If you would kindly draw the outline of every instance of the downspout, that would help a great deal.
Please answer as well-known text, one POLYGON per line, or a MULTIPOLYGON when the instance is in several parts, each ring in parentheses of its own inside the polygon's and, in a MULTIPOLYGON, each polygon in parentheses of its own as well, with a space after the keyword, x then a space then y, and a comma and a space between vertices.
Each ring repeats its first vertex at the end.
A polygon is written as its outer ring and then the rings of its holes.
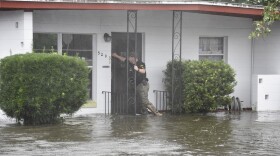
POLYGON ((254 44, 255 46, 254 42, 255 44, 253 37, 251 40, 251 76, 250 91, 250 98, 251 96, 250 103, 252 110, 253 108, 253 92, 252 94, 253 90, 253 81, 254 67, 254 44))

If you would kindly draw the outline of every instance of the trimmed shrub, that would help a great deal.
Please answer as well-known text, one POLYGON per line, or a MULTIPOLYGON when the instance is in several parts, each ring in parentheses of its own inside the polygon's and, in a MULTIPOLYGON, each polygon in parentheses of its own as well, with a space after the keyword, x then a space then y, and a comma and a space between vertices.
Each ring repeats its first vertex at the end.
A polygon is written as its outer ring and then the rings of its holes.
POLYGON ((29 54, 23 54, 10 56, 1 60, 0 65, 0 107, 9 117, 16 118, 18 121, 23 119, 24 124, 37 124, 52 123, 58 120, 61 113, 71 114, 78 110, 86 101, 88 97, 87 93, 88 79, 88 73, 89 71, 86 65, 86 62, 77 57, 63 56, 56 54, 34 53, 29 54))
POLYGON ((233 69, 227 64, 221 61, 220 62, 214 61, 208 61, 186 61, 184 64, 184 71, 183 75, 184 85, 184 109, 190 112, 208 112, 215 109, 219 106, 224 106, 230 103, 231 99, 229 95, 234 91, 234 87, 236 84, 235 77, 235 73, 233 69))
POLYGON ((168 92, 169 104, 169 106, 172 110, 172 112, 182 112, 183 107, 182 103, 183 104, 184 97, 183 96, 184 85, 182 85, 183 79, 183 77, 184 67, 182 62, 175 60, 173 62, 171 61, 168 62, 166 68, 167 69, 163 71, 165 76, 164 82, 166 91, 168 92), (174 74, 175 75, 172 83, 172 74, 174 74), (173 104, 172 106, 172 102, 173 100, 173 104), (173 67, 173 71, 172 69, 173 67), (173 88, 172 87, 173 84, 173 88), (171 90, 173 89, 173 91, 171 90), (175 73, 172 73, 173 72, 175 73))
POLYGON ((236 84, 235 77, 235 73, 233 69, 227 64, 223 62, 211 61, 203 60, 205 61, 193 61, 173 61, 174 83, 173 81, 174 91, 172 94, 172 63, 171 61, 167 63, 167 67, 164 72, 165 76, 165 87, 168 92, 170 100, 169 105, 173 112, 208 112, 217 109, 218 106, 224 106, 230 103, 231 99, 229 95, 234 91, 234 87, 236 84), (172 96, 173 98, 173 107, 172 104, 172 96))

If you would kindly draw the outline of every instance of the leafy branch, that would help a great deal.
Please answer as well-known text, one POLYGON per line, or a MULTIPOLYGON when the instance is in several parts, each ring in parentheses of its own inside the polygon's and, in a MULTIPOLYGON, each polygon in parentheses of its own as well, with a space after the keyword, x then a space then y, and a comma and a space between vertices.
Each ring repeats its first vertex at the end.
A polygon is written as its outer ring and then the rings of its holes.
POLYGON ((264 10, 262 19, 258 21, 254 21, 254 30, 250 33, 249 37, 250 39, 255 38, 264 37, 268 35, 271 31, 271 25, 276 21, 280 20, 280 14, 279 10, 280 0, 248 0, 248 3, 262 5, 264 6, 264 10))

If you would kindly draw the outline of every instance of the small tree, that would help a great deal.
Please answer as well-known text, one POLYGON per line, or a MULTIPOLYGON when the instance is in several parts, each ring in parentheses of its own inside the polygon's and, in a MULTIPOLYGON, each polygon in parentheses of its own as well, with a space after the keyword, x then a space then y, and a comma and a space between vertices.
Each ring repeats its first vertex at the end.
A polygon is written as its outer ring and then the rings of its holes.
POLYGON ((227 64, 223 62, 209 61, 186 61, 184 64, 184 71, 183 75, 184 87, 184 109, 190 112, 207 112, 212 109, 216 109, 217 106, 226 105, 230 103, 231 99, 229 95, 234 91, 234 87, 236 84, 235 77, 235 73, 233 69, 227 64))
POLYGON ((25 54, 10 56, 1 60, 0 65, 0 107, 9 117, 16 118, 18 121, 22 119, 24 120, 24 124, 42 124, 55 122, 59 117, 61 113, 71 114, 78 110, 87 100, 88 70, 86 66, 86 62, 77 57, 63 56, 55 54, 31 53, 33 54, 25 54))

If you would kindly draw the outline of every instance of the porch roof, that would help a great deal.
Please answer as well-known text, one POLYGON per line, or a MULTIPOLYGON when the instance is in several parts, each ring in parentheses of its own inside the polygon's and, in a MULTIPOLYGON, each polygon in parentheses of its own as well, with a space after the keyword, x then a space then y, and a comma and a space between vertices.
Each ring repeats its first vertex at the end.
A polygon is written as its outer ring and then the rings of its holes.
POLYGON ((241 4, 222 3, 206 2, 192 2, 168 0, 162 1, 146 1, 140 0, 128 1, 129 0, 122 1, 115 1, 117 0, 108 1, 90 0, 67 0, 67 2, 64 0, 35 0, 37 1, 29 0, 5 0, 0 2, 0 10, 14 10, 21 9, 29 11, 36 10, 171 10, 169 11, 176 10, 181 11, 192 12, 221 15, 254 18, 261 18, 263 11, 263 7, 259 6, 253 6, 241 4), (48 2, 50 1, 56 1, 54 2, 48 2))

